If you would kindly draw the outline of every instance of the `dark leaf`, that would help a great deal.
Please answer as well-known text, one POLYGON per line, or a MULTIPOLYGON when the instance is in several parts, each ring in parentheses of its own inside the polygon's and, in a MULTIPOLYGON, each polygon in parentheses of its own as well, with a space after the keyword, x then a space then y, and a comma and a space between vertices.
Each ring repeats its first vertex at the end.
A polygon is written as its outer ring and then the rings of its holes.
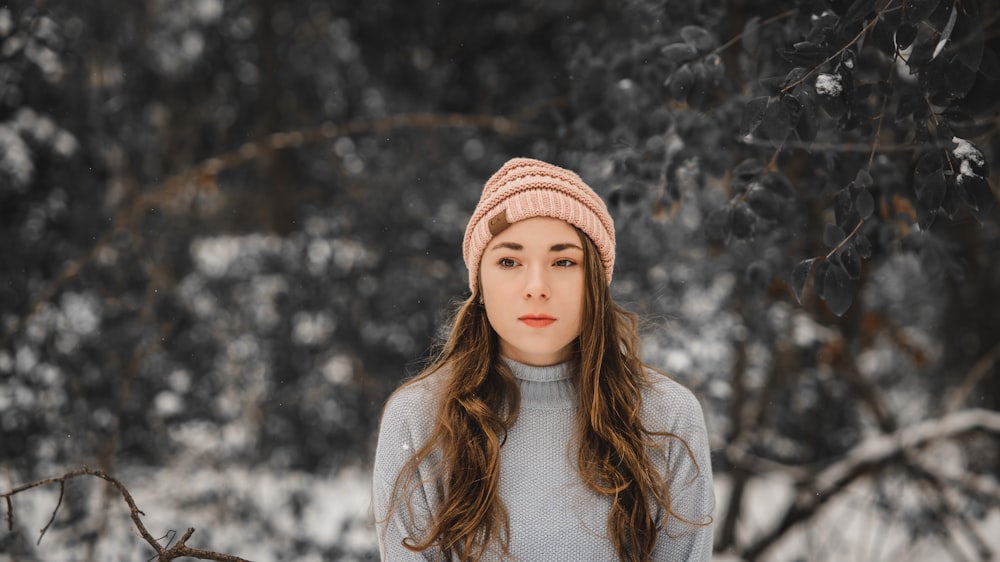
POLYGON ((853 210, 853 200, 849 189, 845 188, 838 191, 834 198, 834 211, 836 224, 841 225, 846 224, 848 214, 853 210))
POLYGON ((668 80, 668 87, 671 98, 680 101, 686 101, 694 85, 695 77, 689 66, 685 64, 680 67, 671 74, 668 80))
POLYGON ((854 0, 843 18, 843 25, 859 22, 866 18, 875 9, 875 0, 854 0))
POLYGON ((812 96, 806 91, 802 91, 796 94, 801 104, 801 115, 796 128, 796 132, 801 140, 806 141, 811 141, 815 139, 818 133, 817 112, 816 103, 812 96))
POLYGON ((753 237, 756 223, 756 216, 746 203, 741 203, 733 209, 731 230, 734 237, 739 240, 748 240, 753 237))
POLYGON ((760 124, 763 121, 769 98, 766 96, 761 96, 750 100, 745 107, 742 116, 740 131, 740 136, 745 136, 753 132, 760 124))
POLYGON ((855 207, 861 219, 866 220, 874 213, 874 199, 870 192, 866 189, 863 189, 855 199, 855 207))
POLYGON ((783 144, 792 126, 791 117, 785 104, 779 101, 775 101, 767 105, 760 128, 764 135, 776 148, 780 148, 783 144))
POLYGON ((846 232, 852 231, 860 223, 861 219, 860 214, 856 210, 852 209, 845 214, 837 224, 846 232))
POLYGON ((793 269, 791 276, 791 284, 796 300, 800 305, 802 302, 802 296, 805 285, 807 281, 815 259, 813 258, 800 261, 793 269))
POLYGON ((758 82, 763 89, 772 95, 776 95, 780 94, 784 83, 784 76, 768 76, 759 78, 758 82))
POLYGON ((860 279, 861 267, 861 259, 858 253, 851 246, 847 246, 840 254, 840 261, 845 271, 850 279, 855 280, 860 279))
POLYGON ((749 178, 755 177, 763 171, 763 165, 757 158, 747 158, 740 162, 733 170, 733 175, 738 177, 749 178))
POLYGON ((964 65, 936 59, 933 64, 928 66, 921 74, 921 78, 926 80, 930 87, 931 101, 936 105, 944 106, 955 100, 963 99, 974 86, 977 74, 975 70, 970 69, 964 65))
POLYGON ((900 51, 907 49, 914 41, 917 35, 917 29, 915 25, 909 23, 905 23, 900 25, 895 34, 895 44, 900 51))
POLYGON ((955 175, 946 175, 947 185, 944 199, 941 206, 945 213, 950 219, 954 219, 963 205, 963 198, 959 192, 960 190, 955 184, 955 175))
POLYGON ((709 213, 705 221, 705 230, 706 236, 710 241, 724 243, 729 237, 731 230, 732 214, 730 209, 727 205, 726 207, 714 210, 709 213))
POLYGON ((915 173, 925 175, 936 172, 941 170, 943 166, 942 156, 939 151, 935 150, 933 146, 922 147, 915 167, 915 173))
POLYGON ((661 48, 661 52, 668 63, 678 65, 695 59, 698 53, 695 47, 688 43, 674 43, 661 48))
POLYGON ((816 263, 813 273, 814 290, 819 298, 825 298, 825 282, 827 273, 832 265, 828 259, 819 259, 816 263))
POLYGON ((927 63, 931 61, 932 55, 936 45, 936 38, 929 35, 924 36, 920 34, 918 29, 918 36, 912 44, 912 50, 907 60, 907 64, 911 74, 915 74, 922 70, 927 63))
POLYGON ((824 228, 823 240, 825 245, 829 247, 835 247, 843 241, 846 237, 846 233, 840 226, 831 223, 827 223, 824 228))
POLYGON ((807 69, 800 67, 794 67, 785 77, 781 84, 783 89, 794 84, 798 84, 802 79, 808 75, 807 69))
POLYGON ((789 120, 792 126, 797 126, 802 114, 803 108, 802 102, 795 95, 785 95, 780 98, 780 101, 784 106, 789 117, 789 120))
POLYGON ((873 181, 872 177, 866 168, 862 168, 857 172, 854 183, 856 188, 866 189, 872 185, 873 181))
POLYGON ((825 112, 829 116, 834 119, 842 119, 846 114, 847 110, 847 106, 842 96, 833 97, 825 96, 818 96, 819 105, 825 112))
POLYGON ((927 150, 919 159, 914 171, 914 181, 918 202, 921 204, 918 209, 918 217, 921 209, 926 212, 932 212, 940 207, 945 194, 946 184, 940 154, 935 150, 927 150))
POLYGON ((972 210, 974 214, 980 222, 985 222, 992 212, 996 204, 996 199, 990 188, 989 184, 984 178, 976 176, 959 176, 955 184, 961 187, 960 195, 964 193, 966 202, 972 210))
POLYGON ((762 185, 781 197, 789 199, 796 197, 796 191, 792 183, 788 180, 786 176, 779 172, 773 172, 763 177, 761 181, 762 185))
POLYGON ((849 275, 843 268, 836 264, 831 264, 827 270, 824 279, 824 289, 823 298, 831 312, 838 316, 842 316, 850 307, 853 301, 853 292, 849 275))
POLYGON ((873 38, 876 46, 883 54, 891 56, 895 53, 895 48, 894 33, 893 29, 888 22, 884 18, 880 18, 873 31, 873 38))
POLYGON ((740 193, 746 191, 748 187, 752 187, 756 180, 756 176, 746 176, 734 175, 730 184, 731 191, 734 193, 740 193))
POLYGON ((774 193, 760 186, 755 188, 750 191, 748 199, 749 206, 761 217, 768 220, 776 220, 780 217, 781 203, 774 193))
POLYGON ((812 67, 824 61, 828 56, 827 50, 823 45, 812 42, 805 41, 794 44, 791 49, 781 49, 778 54, 795 65, 806 67, 812 67))
POLYGON ((692 45, 700 51, 711 51, 716 45, 716 40, 714 36, 703 27, 692 25, 687 25, 682 28, 680 33, 685 42, 692 45))
POLYGON ((760 23, 761 19, 758 15, 748 19, 744 25, 741 39, 744 50, 752 54, 756 54, 759 46, 760 34, 760 23))
POLYGON ((704 102, 707 95, 708 81, 707 72, 704 65, 700 62, 689 63, 693 74, 694 80, 690 91, 687 97, 687 101, 690 106, 694 108, 700 108, 704 102))
POLYGON ((853 71, 843 66, 839 66, 836 74, 840 77, 840 83, 844 98, 850 104, 850 100, 854 99, 854 84, 853 71))
POLYGON ((714 85, 718 85, 724 77, 725 73, 725 69, 722 59, 718 54, 712 53, 705 57, 703 62, 710 84, 714 85))
MULTIPOLYGON (((806 39, 812 41, 821 41, 828 38, 834 34, 840 21, 840 16, 828 10, 823 5, 823 9, 812 12, 809 19, 811 24, 806 39)), ((810 9, 800 3, 800 9, 810 9)))
POLYGON ((871 243, 867 236, 859 234, 854 237, 853 244, 855 249, 860 257, 864 259, 870 258, 872 254, 872 248, 871 243))
POLYGON ((846 49, 841 55, 840 60, 840 64, 847 68, 847 69, 854 70, 856 65, 857 59, 857 55, 854 49, 846 49))

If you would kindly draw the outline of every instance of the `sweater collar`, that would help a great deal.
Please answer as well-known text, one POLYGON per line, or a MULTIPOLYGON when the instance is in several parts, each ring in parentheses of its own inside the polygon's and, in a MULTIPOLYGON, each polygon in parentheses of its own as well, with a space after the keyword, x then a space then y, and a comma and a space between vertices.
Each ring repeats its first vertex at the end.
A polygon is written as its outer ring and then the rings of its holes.
POLYGON ((502 356, 501 360, 509 368, 516 379, 521 393, 521 408, 546 410, 574 408, 575 404, 575 387, 572 375, 571 363, 567 362, 555 365, 538 367, 524 364, 502 356))
POLYGON ((569 362, 566 362, 548 366, 534 366, 521 363, 509 358, 501 356, 501 359, 517 379, 535 382, 554 382, 569 379, 571 378, 571 367, 569 362))

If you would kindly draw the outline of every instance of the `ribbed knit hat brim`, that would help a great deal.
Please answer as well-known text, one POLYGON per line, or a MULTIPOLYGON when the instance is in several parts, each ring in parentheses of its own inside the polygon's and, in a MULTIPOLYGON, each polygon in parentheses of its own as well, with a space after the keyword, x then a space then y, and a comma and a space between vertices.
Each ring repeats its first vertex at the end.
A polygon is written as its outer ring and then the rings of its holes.
POLYGON ((467 226, 463 246, 463 256, 468 269, 470 290, 476 291, 481 258, 486 247, 497 231, 496 222, 513 224, 532 217, 549 217, 563 220, 583 231, 596 245, 606 272, 607 282, 611 282, 615 258, 615 235, 613 221, 600 197, 574 172, 542 161, 526 158, 514 158, 505 163, 485 184, 480 200, 467 226))

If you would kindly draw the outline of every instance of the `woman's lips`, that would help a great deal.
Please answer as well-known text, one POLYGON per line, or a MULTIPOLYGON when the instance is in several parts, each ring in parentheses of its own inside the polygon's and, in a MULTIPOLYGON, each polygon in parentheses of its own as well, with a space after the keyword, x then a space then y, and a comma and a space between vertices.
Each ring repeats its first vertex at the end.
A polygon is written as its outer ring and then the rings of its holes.
POLYGON ((519 320, 527 325, 527 326, 535 328, 540 328, 548 326, 555 322, 555 318, 544 315, 526 315, 519 318, 519 320))

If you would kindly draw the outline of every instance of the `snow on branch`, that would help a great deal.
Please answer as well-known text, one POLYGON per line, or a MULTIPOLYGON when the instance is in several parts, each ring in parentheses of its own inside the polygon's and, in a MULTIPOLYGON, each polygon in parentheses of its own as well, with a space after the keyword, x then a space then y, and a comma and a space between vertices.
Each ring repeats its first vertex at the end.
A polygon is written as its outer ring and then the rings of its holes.
POLYGON ((960 411, 903 428, 891 434, 879 434, 865 438, 841 459, 826 467, 800 486, 798 495, 778 525, 743 550, 742 557, 747 560, 756 559, 794 526, 809 519, 831 498, 835 496, 858 478, 875 471, 880 467, 917 450, 938 440, 953 438, 975 431, 984 431, 1000 435, 1000 412, 983 409, 966 409, 960 411))
POLYGON ((31 489, 57 483, 60 487, 59 498, 49 520, 41 530, 36 544, 40 542, 46 532, 54 521, 63 500, 66 481, 81 476, 92 476, 105 480, 118 490, 129 507, 131 519, 142 537, 157 553, 156 558, 157 562, 167 562, 184 557, 222 562, 250 562, 235 556, 189 547, 186 543, 196 529, 188 528, 177 543, 167 550, 148 532, 139 516, 145 515, 137 506, 129 491, 120 481, 103 471, 85 467, 68 472, 61 476, 40 480, 17 487, 0 495, 5 499, 8 531, 13 531, 14 515, 12 497, 17 494, 31 489))
POLYGON ((865 439, 843 458, 822 471, 816 476, 814 489, 810 493, 823 493, 829 489, 837 487, 860 468, 880 464, 908 450, 919 447, 940 439, 954 437, 976 430, 982 430, 1000 434, 1000 412, 981 409, 967 409, 939 418, 930 420, 901 429, 893 434, 876 435, 865 439))

